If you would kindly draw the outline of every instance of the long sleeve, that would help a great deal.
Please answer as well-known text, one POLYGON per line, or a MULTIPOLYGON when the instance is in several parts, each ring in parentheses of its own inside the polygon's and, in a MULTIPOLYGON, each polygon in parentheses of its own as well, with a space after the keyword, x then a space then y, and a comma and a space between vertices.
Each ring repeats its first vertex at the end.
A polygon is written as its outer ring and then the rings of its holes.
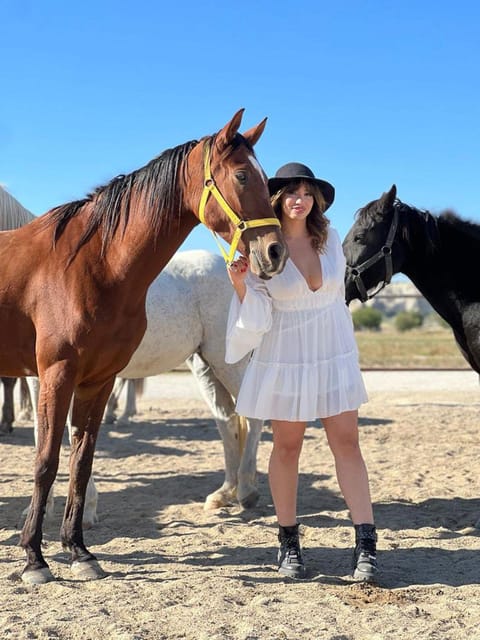
POLYGON ((328 241, 328 251, 331 252, 332 257, 335 267, 335 277, 338 282, 339 294, 344 300, 345 296, 345 288, 344 281, 345 275, 346 261, 340 237, 336 229, 330 226, 328 241))
POLYGON ((237 362, 259 345, 263 335, 271 328, 272 318, 272 307, 270 295, 262 281, 249 273, 245 281, 246 287, 246 293, 242 303, 235 292, 232 298, 228 316, 226 336, 226 351, 225 360, 228 364, 237 362))

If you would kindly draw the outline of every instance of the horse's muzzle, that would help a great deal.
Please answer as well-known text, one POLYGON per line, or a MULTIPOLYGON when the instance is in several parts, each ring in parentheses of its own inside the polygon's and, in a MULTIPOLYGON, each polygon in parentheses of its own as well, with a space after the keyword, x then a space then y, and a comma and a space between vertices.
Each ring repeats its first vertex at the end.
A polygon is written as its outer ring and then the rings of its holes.
POLYGON ((288 250, 286 245, 279 242, 272 242, 267 245, 265 250, 250 246, 250 253, 249 257, 250 263, 250 267, 253 273, 262 279, 267 280, 283 271, 288 257, 288 250))

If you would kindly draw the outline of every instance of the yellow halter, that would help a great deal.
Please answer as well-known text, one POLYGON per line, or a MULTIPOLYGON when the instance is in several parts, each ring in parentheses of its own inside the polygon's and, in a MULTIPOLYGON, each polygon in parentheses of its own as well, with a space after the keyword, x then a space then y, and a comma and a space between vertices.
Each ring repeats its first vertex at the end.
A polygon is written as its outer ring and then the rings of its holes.
POLYGON ((236 228, 232 240, 228 255, 218 240, 216 232, 211 230, 227 265, 233 261, 241 235, 246 229, 263 226, 281 226, 280 221, 276 218, 268 218, 252 220, 243 220, 238 217, 225 200, 216 186, 211 174, 210 163, 210 145, 207 140, 204 147, 204 186, 199 207, 199 218, 202 223, 206 225, 205 218, 205 207, 210 194, 214 197, 222 209, 227 215, 236 228))

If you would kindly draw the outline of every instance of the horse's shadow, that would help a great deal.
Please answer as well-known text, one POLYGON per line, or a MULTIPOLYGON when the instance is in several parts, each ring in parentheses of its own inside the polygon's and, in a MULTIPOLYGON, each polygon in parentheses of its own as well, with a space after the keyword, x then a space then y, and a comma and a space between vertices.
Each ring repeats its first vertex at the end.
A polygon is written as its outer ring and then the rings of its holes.
MULTIPOLYGON (((370 426, 383 426, 389 424, 393 424, 394 420, 387 418, 376 418, 365 416, 358 416, 358 423, 359 427, 370 426)), ((322 421, 319 418, 311 423, 311 427, 323 428, 322 421)))
MULTIPOLYGON (((174 468, 156 471, 132 473, 130 479, 115 474, 99 473, 94 474, 99 492, 98 507, 99 523, 85 533, 90 545, 105 545, 120 534, 125 537, 154 539, 160 537, 161 525, 158 524, 158 515, 171 506, 192 505, 192 511, 203 508, 203 503, 208 492, 216 489, 223 483, 224 475, 222 471, 208 471, 185 474, 176 472, 174 468), (121 490, 103 490, 102 483, 110 485, 123 485, 121 490)), ((22 513, 29 506, 30 496, 2 497, 1 513, 3 527, 17 530, 9 538, 2 541, 0 545, 18 544, 19 531, 22 525, 22 513)), ((65 495, 55 495, 54 517, 44 520, 44 539, 57 541, 66 500, 65 495)), ((69 480, 66 473, 57 473, 57 479, 64 481, 69 480)), ((193 513, 190 525, 196 529, 199 525, 194 521, 197 516, 193 513)), ((253 508, 252 515, 258 512, 253 508)), ((265 504, 265 495, 261 499, 265 504)))
MULTIPOLYGON (((469 548, 451 549, 440 548, 440 543, 446 539, 465 538, 463 534, 454 529, 446 529, 437 521, 444 520, 453 512, 469 513, 472 518, 480 510, 480 500, 444 499, 431 499, 419 504, 394 502, 376 505, 376 510, 380 541, 379 548, 380 575, 378 585, 384 588, 404 588, 409 586, 438 584, 457 586, 480 583, 480 575, 478 571, 478 549, 469 548), (431 538, 423 538, 424 545, 402 549, 401 537, 397 542, 390 534, 388 541, 382 537, 383 528, 392 529, 391 522, 403 523, 398 529, 420 529, 426 527, 433 529, 431 538)), ((211 572, 212 568, 230 566, 245 567, 245 571, 241 570, 237 579, 274 584, 279 582, 275 567, 277 547, 273 546, 266 548, 255 545, 219 546, 215 543, 215 535, 212 535, 213 548, 191 552, 177 560, 178 564, 188 566, 200 571, 211 572)), ((350 548, 333 548, 322 544, 322 530, 337 526, 350 526, 350 521, 344 516, 335 517, 317 514, 300 517, 301 522, 310 527, 309 544, 304 548, 311 581, 327 584, 351 585, 350 573, 352 552, 350 548)), ((271 514, 273 508, 270 504, 239 515, 223 510, 219 515, 220 523, 222 519, 235 521, 239 527, 246 526, 249 521, 258 521, 271 514)), ((140 551, 115 557, 115 562, 127 565, 162 564, 166 561, 161 556, 147 555, 140 551)), ((316 489, 316 497, 324 509, 345 513, 345 505, 340 497, 325 489, 316 489)), ((214 530, 212 523, 197 523, 193 520, 178 522, 179 526, 188 526, 192 531, 186 535, 197 536, 199 530, 214 530)), ((269 500, 265 476, 260 481, 262 505, 269 500)), ((160 538, 164 535, 175 535, 167 525, 165 532, 156 530, 155 535, 160 538)), ((138 537, 147 536, 146 525, 135 533, 138 537)), ((276 539, 276 528, 270 524, 265 526, 271 530, 272 541, 276 539)), ((107 496, 113 507, 118 508, 116 502, 120 497, 107 496)), ((143 580, 149 571, 142 567, 137 573, 143 580)), ((94 544, 101 544, 103 536, 96 534, 94 544)), ((129 569, 129 576, 133 577, 136 572, 129 569)), ((480 535, 472 533, 469 539, 480 535)), ((312 476, 317 482, 319 476, 312 476)), ((152 580, 163 578, 153 576, 152 580)))
POLYGON ((359 416, 358 421, 359 427, 374 426, 382 426, 394 423, 394 420, 387 418, 376 418, 365 416, 359 416))
MULTIPOLYGON (((154 443, 166 439, 177 440, 181 442, 197 440, 207 442, 221 441, 221 438, 214 420, 210 418, 196 418, 170 419, 160 419, 148 421, 138 420, 118 421, 112 424, 103 423, 99 431, 96 448, 95 456, 118 458, 131 454, 131 444, 135 439, 135 447, 139 454, 160 453, 186 455, 184 450, 171 447, 162 447, 154 443)), ((2 435, 0 443, 34 447, 34 433, 33 426, 22 423, 14 425, 14 430, 9 434, 2 435)), ((394 421, 387 418, 381 418, 359 417, 359 426, 379 426, 388 424, 394 421)), ((268 441, 272 440, 271 432, 267 421, 262 433, 262 439, 268 441)), ((64 446, 68 447, 68 432, 65 428, 62 442, 64 446)), ((323 428, 320 420, 316 420, 309 425, 315 428, 323 428)), ((307 431, 306 438, 311 438, 312 434, 307 431)))
MULTIPOLYGON (((417 504, 395 501, 374 505, 380 541, 379 545, 380 587, 391 588, 438 584, 457 586, 480 583, 478 568, 478 549, 451 549, 439 548, 443 540, 466 537, 456 529, 455 514, 471 523, 480 510, 480 499, 432 499, 417 504), (382 529, 421 529, 425 527, 433 528, 431 539, 423 539, 426 544, 402 550, 401 536, 397 541, 390 533, 388 540, 382 536, 382 529)), ((122 514, 121 537, 131 537, 138 541, 142 539, 160 539, 165 535, 175 535, 175 524, 158 525, 158 515, 170 505, 193 504, 197 502, 200 509, 206 491, 218 485, 224 474, 220 472, 206 472, 188 475, 165 472, 135 475, 135 486, 118 491, 100 492, 100 523, 86 533, 87 543, 93 547, 107 544, 119 534, 118 514, 122 514)), ((307 474, 302 477, 302 483, 308 487, 300 494, 299 509, 302 513, 302 502, 310 504, 313 499, 324 510, 339 513, 338 517, 319 514, 300 516, 301 522, 315 530, 311 531, 305 553, 312 581, 328 584, 349 584, 351 549, 321 546, 323 529, 338 526, 349 526, 343 498, 327 489, 312 486, 319 481, 319 475, 307 474)), ((233 545, 219 547, 215 544, 212 558, 212 549, 192 552, 176 561, 207 573, 215 566, 244 566, 246 570, 240 572, 238 579, 248 579, 254 582, 278 583, 275 567, 276 546, 268 547, 233 545)), ((104 560, 127 566, 130 579, 149 577, 153 581, 165 579, 161 566, 172 561, 159 553, 144 553, 140 541, 138 551, 104 556, 104 560)), ((273 511, 269 495, 266 476, 260 475, 259 480, 261 506, 240 514, 224 509, 218 515, 219 521, 232 519, 240 527, 269 516, 273 511)), ((65 498, 58 497, 55 518, 45 526, 45 539, 56 543, 65 498)), ((199 530, 213 530, 212 521, 198 522, 194 512, 190 520, 177 523, 192 530, 189 534, 182 530, 182 535, 196 536, 199 530)), ((3 545, 18 544, 18 533, 3 541, 3 545)), ((65 555, 60 553, 53 556, 56 561, 65 562, 65 555)), ((8 506, 10 510, 20 508, 19 499, 8 506)), ((275 527, 265 525, 272 529, 272 541, 276 536, 275 527)), ((102 562, 102 554, 96 554, 102 562)))
POLYGON ((34 447, 34 430, 32 424, 19 423, 15 422, 13 425, 13 431, 7 434, 2 434, 0 438, 0 445, 14 445, 17 447, 34 447))
MULTIPOLYGON (((480 584, 477 566, 478 551, 461 549, 449 551, 437 548, 417 547, 412 549, 379 552, 378 557, 380 570, 376 584, 380 589, 400 589, 415 586, 428 586, 432 585, 457 587, 480 584)), ((236 546, 213 547, 207 550, 192 553, 176 560, 177 565, 203 572, 211 578, 213 568, 238 567, 238 574, 231 579, 241 583, 278 585, 280 578, 276 569, 276 559, 278 547, 274 546, 255 550, 240 544, 236 546), (215 553, 212 558, 212 548, 215 553)), ((348 587, 354 583, 351 577, 351 550, 322 547, 309 547, 304 549, 304 555, 308 568, 307 582, 348 587)), ((125 571, 120 570, 111 574, 114 578, 155 582, 165 582, 169 580, 178 580, 178 576, 172 576, 171 569, 162 568, 172 563, 171 557, 166 558, 158 554, 150 554, 140 550, 120 555, 96 554, 101 563, 112 562, 126 566, 125 571)), ((67 563, 66 557, 58 555, 53 557, 56 562, 67 563)), ((273 530, 272 538, 276 537, 273 530)))
POLYGON ((135 455, 172 455, 179 456, 192 455, 186 447, 174 447, 162 444, 163 441, 172 440, 182 443, 189 442, 216 442, 220 443, 221 439, 219 432, 213 419, 206 418, 202 419, 196 418, 174 419, 158 420, 148 422, 138 421, 125 423, 121 422, 110 425, 103 424, 99 433, 95 455, 97 457, 118 459, 132 455, 132 443, 134 443, 135 455))
MULTIPOLYGON (((116 422, 112 424, 103 423, 99 431, 96 447, 95 456, 104 457, 120 458, 132 454, 132 442, 135 442, 135 453, 144 454, 157 454, 161 453, 185 455, 190 452, 178 448, 161 446, 161 441, 171 439, 181 442, 197 440, 207 442, 221 441, 221 437, 213 419, 209 418, 196 418, 174 419, 163 420, 116 422)), ((34 430, 32 425, 16 424, 13 432, 1 436, 0 443, 9 445, 34 447, 34 430)), ((62 439, 63 446, 68 447, 68 431, 66 427, 62 439)))
MULTIPOLYGON (((460 586, 480 584, 480 576, 478 570, 478 550, 464 549, 446 550, 434 546, 428 547, 423 546, 407 549, 398 549, 378 552, 379 573, 377 583, 379 587, 391 589, 415 586, 437 585, 460 586)), ((211 550, 192 553, 177 562, 208 571, 214 566, 244 565, 249 567, 248 576, 242 571, 238 576, 238 580, 248 580, 254 583, 277 584, 279 579, 275 564, 278 547, 255 549, 238 546, 215 547, 215 558, 211 558, 211 550)), ((351 572, 352 549, 331 548, 324 546, 304 546, 304 555, 308 570, 308 579, 313 582, 338 585, 352 585, 351 572)), ((273 530, 272 538, 276 537, 273 530)))
MULTIPOLYGON (((478 550, 439 548, 442 541, 464 537, 460 530, 474 523, 480 512, 480 499, 447 498, 432 498, 419 503, 397 500, 375 504, 374 508, 379 535, 380 586, 391 588, 439 583, 454 586, 480 583, 477 560, 478 550), (422 540, 429 545, 402 549, 402 536, 397 540, 390 533, 388 539, 382 536, 382 529, 393 531, 418 530, 432 528, 432 538, 422 540)), ((107 544, 119 534, 119 525, 122 537, 160 539, 164 533, 158 522, 159 513, 171 506, 192 504, 193 515, 186 525, 192 529, 191 536, 200 529, 210 529, 213 522, 198 523, 194 511, 201 508, 206 495, 222 484, 224 476, 223 469, 193 473, 176 473, 173 467, 161 469, 162 457, 158 455, 158 471, 131 473, 132 485, 117 490, 103 491, 102 481, 110 486, 129 482, 125 478, 106 473, 95 473, 100 492, 99 501, 100 523, 85 534, 90 546, 107 544)), ((315 474, 302 474, 299 496, 300 521, 319 532, 310 537, 306 554, 312 581, 337 584, 349 583, 351 550, 321 546, 322 529, 337 526, 350 526, 342 496, 319 484, 328 477, 315 474), (314 515, 307 513, 312 504, 317 505, 314 515)), ((162 453, 162 438, 187 442, 202 439, 213 442, 220 439, 214 420, 183 419, 103 427, 98 444, 98 456, 121 458, 132 455, 132 438, 136 438, 134 455, 162 453), (111 432, 121 435, 112 447, 111 432)), ((207 551, 192 553, 178 561, 208 572, 212 565, 246 565, 253 581, 279 581, 274 568, 276 547, 251 549, 239 546, 215 547, 215 559, 207 551)), ((265 518, 273 513, 266 474, 259 474, 257 479, 260 496, 259 507, 238 514, 225 509, 218 513, 219 520, 231 518, 242 523, 265 518)), ((161 554, 146 554, 140 550, 109 558, 129 567, 128 572, 132 577, 132 565, 139 564, 138 575, 144 578, 149 569, 141 565, 160 565, 167 562, 161 554)), ((29 501, 24 496, 2 499, 3 523, 16 522, 29 501)), ((55 519, 45 523, 45 538, 57 543, 65 497, 56 497, 55 519)), ((180 447, 163 447, 171 455, 187 455, 189 451, 180 447)), ((1 543, 7 545, 19 543, 17 532, 1 543)), ((162 569, 159 576, 152 575, 152 580, 164 578, 162 569)), ((60 479, 67 480, 66 475, 59 474, 60 479)), ((270 433, 264 431, 263 437, 268 438, 270 433)))

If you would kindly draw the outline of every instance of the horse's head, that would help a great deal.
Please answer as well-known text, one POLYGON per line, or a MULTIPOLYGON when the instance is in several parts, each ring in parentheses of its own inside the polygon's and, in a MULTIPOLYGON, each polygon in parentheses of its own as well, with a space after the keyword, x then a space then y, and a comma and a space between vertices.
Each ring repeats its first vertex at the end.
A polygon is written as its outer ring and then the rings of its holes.
POLYGON ((203 191, 197 203, 197 215, 204 224, 231 245, 230 255, 224 256, 227 260, 232 260, 236 249, 249 257, 251 270, 261 278, 268 279, 282 271, 288 256, 288 250, 280 228, 280 224, 271 206, 267 185, 267 178, 255 155, 253 148, 263 132, 266 123, 266 119, 242 135, 238 133, 243 113, 243 108, 213 137, 204 139, 192 150, 188 164, 191 169, 194 160, 201 163, 203 179, 203 191))
POLYGON ((371 202, 357 212, 354 224, 347 234, 343 242, 343 249, 347 264, 345 278, 345 295, 347 304, 357 298, 364 302, 378 293, 385 285, 389 283, 393 274, 399 271, 398 266, 401 262, 402 245, 395 242, 398 226, 398 211, 395 205, 396 195, 396 188, 394 184, 389 191, 384 193, 380 198, 371 202))

